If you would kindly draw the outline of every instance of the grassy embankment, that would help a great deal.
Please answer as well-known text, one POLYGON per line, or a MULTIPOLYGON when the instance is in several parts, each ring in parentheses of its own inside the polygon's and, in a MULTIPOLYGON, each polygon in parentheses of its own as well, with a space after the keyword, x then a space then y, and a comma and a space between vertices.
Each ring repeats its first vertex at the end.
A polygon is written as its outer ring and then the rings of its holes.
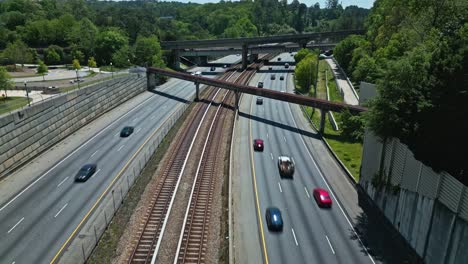
MULTIPOLYGON (((323 136, 339 158, 351 173, 357 182, 359 179, 359 173, 362 157, 362 142, 357 142, 342 135, 340 130, 338 131, 333 130, 327 114, 325 125, 324 135, 323 136)), ((319 77, 317 87, 317 98, 326 99, 325 71, 328 70, 327 76, 330 95, 330 100, 337 102, 344 102, 338 89, 332 72, 325 60, 321 60, 319 63, 319 77)), ((312 113, 312 122, 319 128, 321 115, 320 111, 315 111, 310 107, 305 107, 306 114, 310 117, 312 113)), ((341 121, 341 114, 337 113, 333 113, 339 128, 341 121)))
POLYGON ((0 98, 0 115, 3 114, 10 112, 16 109, 18 109, 26 105, 27 105, 28 101, 26 97, 8 97, 6 98, 0 98))

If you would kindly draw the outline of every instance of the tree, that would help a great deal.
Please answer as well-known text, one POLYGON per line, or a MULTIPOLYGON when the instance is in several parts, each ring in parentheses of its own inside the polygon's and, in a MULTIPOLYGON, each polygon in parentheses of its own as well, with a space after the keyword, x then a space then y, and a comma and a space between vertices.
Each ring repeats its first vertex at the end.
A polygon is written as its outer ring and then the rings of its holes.
POLYGON ((72 66, 74 70, 78 70, 82 68, 81 67, 80 63, 78 59, 73 59, 72 64, 72 66))
POLYGON ((49 72, 48 71, 48 68, 41 59, 40 61, 39 59, 38 64, 37 73, 43 76, 43 81, 45 81, 45 73, 49 72))
POLYGON ((91 68, 96 68, 97 66, 96 62, 94 58, 95 57, 90 57, 88 60, 88 67, 91 68))
POLYGON ((20 40, 15 41, 15 42, 7 44, 6 48, 3 52, 3 56, 9 58, 14 61, 15 64, 18 63, 22 65, 23 68, 25 63, 32 62, 32 56, 30 52, 29 53, 29 48, 25 43, 20 40))
POLYGON ((45 51, 45 60, 46 64, 50 65, 54 65, 59 64, 64 60, 64 52, 62 48, 56 45, 50 45, 45 51))
POLYGON ((297 52, 294 56, 294 57, 296 64, 300 62, 303 59, 313 53, 308 49, 306 48, 303 48, 297 52))
POLYGON ((349 110, 346 110, 341 113, 341 123, 340 128, 342 131, 342 135, 346 137, 348 139, 352 141, 357 141, 362 142, 364 134, 364 129, 365 125, 363 117, 359 115, 352 115, 349 110))
POLYGON ((71 53, 72 58, 77 59, 80 63, 85 61, 84 55, 81 51, 77 49, 73 49, 71 53))
POLYGON ((0 89, 3 89, 5 92, 5 99, 7 96, 7 90, 14 86, 12 80, 11 82, 11 77, 8 73, 5 67, 0 66, 0 89))
POLYGON ((318 63, 316 54, 312 53, 311 54, 307 56, 298 63, 295 69, 295 76, 298 84, 302 93, 309 93, 311 85, 315 83, 317 76, 316 68, 318 63))
POLYGON ((96 42, 96 51, 98 62, 102 65, 106 65, 110 63, 112 59, 113 54, 120 50, 128 45, 128 38, 118 29, 112 28, 105 31, 99 33, 96 42))
POLYGON ((352 72, 352 69, 349 68, 350 65, 352 60, 353 51, 361 46, 365 44, 366 41, 363 36, 353 35, 351 35, 346 38, 337 44, 334 50, 334 56, 340 64, 340 65, 344 70, 348 72, 352 72))
POLYGON ((124 68, 130 66, 129 59, 131 54, 129 49, 128 46, 125 46, 113 54, 112 55, 112 62, 115 67, 124 68))
POLYGON ((154 62, 153 58, 155 57, 162 58, 162 52, 158 38, 156 36, 144 37, 138 37, 134 47, 135 53, 134 51, 135 57, 135 64, 143 66, 157 66, 152 63, 154 62))

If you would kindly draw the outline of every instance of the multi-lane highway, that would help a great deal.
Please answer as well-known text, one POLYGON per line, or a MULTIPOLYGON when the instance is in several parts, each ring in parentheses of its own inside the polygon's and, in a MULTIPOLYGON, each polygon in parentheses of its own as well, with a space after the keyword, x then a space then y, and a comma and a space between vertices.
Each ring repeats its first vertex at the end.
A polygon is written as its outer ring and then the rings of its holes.
MULTIPOLYGON (((107 126, 93 135, 87 135, 86 139, 75 149, 58 158, 53 165, 42 170, 36 170, 32 167, 18 172, 31 171, 35 174, 30 176, 31 182, 23 185, 16 191, 0 201, 0 254, 2 263, 47 263, 52 260, 61 247, 109 184, 149 135, 159 127, 172 113, 180 104, 187 103, 180 99, 189 99, 195 92, 193 83, 177 80, 170 80, 159 88, 157 94, 148 93, 147 98, 129 108, 130 110, 119 116, 107 126), (81 166, 88 163, 97 163, 97 171, 89 180, 83 183, 75 183, 74 177, 81 166), (129 138, 121 138, 119 132, 125 126, 131 126, 135 128, 134 132, 129 138)), ((222 61, 229 64, 239 59, 236 55, 222 61)), ((8 189, 9 181, 1 181, 0 189, 8 189)), ((209 71, 209 67, 195 70, 209 71)), ((34 166, 33 160, 29 166, 34 166)), ((14 173, 8 177, 15 177, 14 173)))
MULTIPOLYGON (((257 105, 254 96, 246 96, 242 99, 247 101, 246 113, 241 113, 241 118, 246 118, 249 137, 244 136, 242 144, 249 144, 249 148, 243 148, 237 161, 251 167, 251 171, 241 170, 248 173, 252 178, 254 185, 253 191, 256 214, 260 217, 257 227, 260 231, 260 245, 256 245, 258 250, 264 251, 264 260, 268 263, 320 263, 324 262, 335 263, 372 263, 373 261, 363 249, 337 200, 333 200, 333 205, 331 209, 319 209, 312 196, 312 190, 317 187, 329 189, 324 178, 328 172, 320 170, 317 166, 314 157, 305 144, 303 137, 315 137, 314 134, 304 131, 299 132, 290 107, 289 103, 263 98, 263 105, 257 105), (269 231, 266 225, 265 214, 266 208, 271 206, 277 207, 281 210, 284 223, 283 231, 278 233, 269 231), (296 169, 293 179, 280 178, 277 161, 279 155, 288 155, 294 158, 296 169), (264 152, 254 152, 252 148, 252 141, 257 138, 264 139, 264 152), (249 156, 250 161, 244 159, 249 156)), ((291 91, 293 86, 292 74, 287 72, 284 66, 272 66, 272 72, 265 66, 254 81, 263 81, 264 87, 284 92, 291 91), (271 74, 275 74, 275 80, 271 80, 271 74), (282 75, 285 80, 279 80, 282 75)), ((281 54, 282 62, 292 59, 289 54, 281 54)), ((243 175, 234 175, 234 177, 246 177, 243 175)), ((273 61, 277 62, 276 57, 273 61)))

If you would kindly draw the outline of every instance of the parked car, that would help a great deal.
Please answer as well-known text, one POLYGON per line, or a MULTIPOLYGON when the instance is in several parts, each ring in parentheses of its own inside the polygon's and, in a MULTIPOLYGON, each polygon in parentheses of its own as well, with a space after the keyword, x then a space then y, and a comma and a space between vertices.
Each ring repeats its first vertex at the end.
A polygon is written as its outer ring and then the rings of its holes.
POLYGON ((283 220, 281 215, 281 211, 278 208, 274 207, 270 207, 266 209, 266 213, 265 214, 267 226, 270 231, 282 231, 283 229, 283 220))
POLYGON ((255 139, 253 145, 255 151, 263 151, 264 147, 264 141, 261 139, 255 139))
POLYGON ((315 200, 319 207, 325 207, 330 208, 332 205, 332 201, 329 195, 328 191, 325 190, 320 188, 315 188, 313 191, 313 196, 315 200))
POLYGON ((263 103, 263 98, 259 97, 257 97, 256 102, 257 105, 262 105, 263 103))
POLYGON ((97 165, 95 164, 86 164, 79 170, 75 177, 75 181, 80 182, 84 182, 88 180, 96 171, 97 165))
POLYGON ((279 80, 280 78, 280 80, 284 80, 284 76, 280 76, 279 80))
POLYGON ((263 88, 264 84, 263 82, 258 82, 257 88, 258 87, 259 88, 263 88))
POLYGON ((291 177, 292 179, 295 169, 295 165, 294 161, 291 157, 287 156, 280 156, 278 159, 278 166, 279 172, 281 177, 291 177))
POLYGON ((271 80, 275 80, 276 78, 275 74, 272 74, 270 78, 271 80))
POLYGON ((120 133, 120 137, 127 137, 131 135, 133 133, 134 129, 134 128, 130 126, 127 126, 123 128, 120 133))

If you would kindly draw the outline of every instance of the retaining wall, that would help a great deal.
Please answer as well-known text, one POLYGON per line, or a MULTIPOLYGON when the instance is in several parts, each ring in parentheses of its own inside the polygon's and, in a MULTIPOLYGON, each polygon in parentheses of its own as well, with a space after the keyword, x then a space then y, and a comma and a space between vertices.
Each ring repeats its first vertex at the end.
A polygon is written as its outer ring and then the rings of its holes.
POLYGON ((112 80, 94 85, 43 101, 37 104, 0 117, 0 178, 5 176, 10 172, 96 118, 107 111, 140 93, 146 90, 146 78, 134 76, 117 77, 112 80))

